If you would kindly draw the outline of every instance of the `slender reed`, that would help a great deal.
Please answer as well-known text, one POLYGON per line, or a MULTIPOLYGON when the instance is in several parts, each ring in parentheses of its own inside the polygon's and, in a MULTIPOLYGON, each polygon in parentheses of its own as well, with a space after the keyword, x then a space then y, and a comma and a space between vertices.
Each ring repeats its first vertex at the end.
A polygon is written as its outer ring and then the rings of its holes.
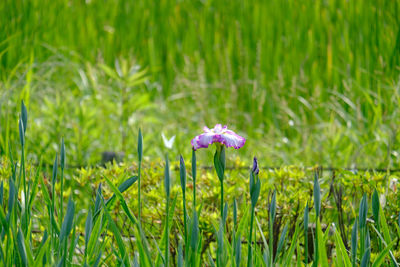
POLYGON ((138 220, 140 224, 141 222, 141 170, 143 151, 143 139, 141 130, 139 127, 138 142, 137 148, 138 156, 138 220))
POLYGON ((252 266, 252 239, 254 220, 255 212, 255 208, 260 192, 261 187, 261 183, 259 177, 258 178, 259 171, 258 162, 256 157, 254 157, 253 163, 253 167, 250 173, 250 185, 251 207, 251 215, 250 228, 250 232, 248 238, 248 257, 247 266, 252 266))
POLYGON ((169 214, 169 209, 170 189, 170 185, 169 166, 168 155, 166 155, 165 176, 164 182, 166 197, 166 215, 165 232, 166 236, 165 241, 165 254, 164 258, 165 262, 165 266, 168 267, 169 263, 169 214))

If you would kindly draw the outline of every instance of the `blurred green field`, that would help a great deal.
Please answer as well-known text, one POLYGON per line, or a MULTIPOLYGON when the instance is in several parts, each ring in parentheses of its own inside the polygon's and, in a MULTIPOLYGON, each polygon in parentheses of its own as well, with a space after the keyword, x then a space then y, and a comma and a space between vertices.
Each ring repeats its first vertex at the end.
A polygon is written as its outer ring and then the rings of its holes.
POLYGON ((161 133, 176 138, 171 155, 181 153, 188 156, 190 139, 200 132, 203 125, 226 124, 249 139, 240 157, 258 154, 264 164, 327 165, 346 167, 395 167, 399 165, 400 83, 399 77, 400 49, 399 2, 390 0, 366 1, 279 1, 229 1, 225 0, 205 1, 165 0, 159 1, 41 0, 2 0, 0 4, 0 155, 8 154, 9 144, 18 144, 16 123, 20 100, 24 99, 30 112, 30 122, 27 141, 28 159, 35 161, 42 154, 45 162, 52 162, 52 154, 63 135, 70 153, 69 165, 82 165, 98 163, 104 150, 124 151, 126 160, 133 159, 138 127, 143 129, 147 156, 159 156, 163 154, 161 133))

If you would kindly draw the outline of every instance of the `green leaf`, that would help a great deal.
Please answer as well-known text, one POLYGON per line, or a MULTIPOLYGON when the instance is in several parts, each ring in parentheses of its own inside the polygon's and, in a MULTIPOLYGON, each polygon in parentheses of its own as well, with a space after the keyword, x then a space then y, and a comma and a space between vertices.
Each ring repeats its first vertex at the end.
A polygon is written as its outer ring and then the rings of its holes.
POLYGON ((339 259, 341 264, 337 266, 351 267, 351 262, 346 249, 343 242, 341 237, 336 228, 334 234, 335 239, 336 251, 338 261, 339 259))
POLYGON ((238 237, 236 239, 234 252, 235 256, 235 260, 236 266, 240 266, 241 252, 241 237, 239 234, 238 237))
POLYGON ((316 213, 316 217, 319 217, 320 213, 321 205, 321 196, 320 187, 318 179, 318 174, 319 173, 315 172, 314 181, 314 191, 313 189, 314 195, 314 206, 316 213))
POLYGON ((226 222, 226 221, 228 213, 228 204, 225 202, 223 213, 223 223, 225 226, 226 222))
POLYGON ((218 178, 222 182, 224 178, 225 164, 226 164, 225 159, 225 149, 224 145, 218 145, 216 151, 214 155, 214 166, 216 170, 218 178))
POLYGON ((138 161, 141 162, 142 162, 143 152, 143 139, 141 130, 139 127, 138 142, 138 148, 137 146, 138 154, 138 161))
MULTIPOLYGON (((390 244, 392 240, 391 239, 389 227, 388 227, 386 219, 384 215, 384 213, 381 206, 380 207, 380 219, 381 229, 383 232, 384 240, 386 244, 390 244)), ((398 265, 398 264, 392 252, 390 251, 389 253, 393 262, 395 266, 398 265)))
POLYGON ((93 225, 92 214, 91 210, 89 209, 88 215, 86 219, 85 226, 85 247, 86 249, 90 238, 90 237, 93 225))
POLYGON ((352 266, 356 266, 357 247, 358 235, 358 231, 357 218, 354 222, 352 230, 351 241, 351 250, 352 266))
POLYGON ((23 99, 21 102, 21 118, 23 126, 24 134, 25 134, 27 128, 27 124, 28 116, 27 109, 25 105, 23 99))
POLYGON ((94 220, 95 220, 97 215, 100 210, 101 201, 102 195, 102 190, 101 188, 102 184, 100 183, 96 192, 96 196, 94 212, 95 216, 94 215, 94 220))
POLYGON ((33 203, 35 198, 36 198, 37 194, 37 189, 39 181, 40 172, 41 170, 42 160, 40 160, 40 162, 35 174, 35 176, 31 191, 29 199, 29 210, 33 209, 32 208, 33 203))
POLYGON ((379 227, 379 206, 380 206, 379 202, 379 198, 376 188, 372 196, 372 209, 375 222, 379 227))
POLYGON ((237 220, 237 203, 236 199, 234 199, 233 206, 233 217, 234 227, 236 230, 237 220))
POLYGON ((4 196, 4 188, 3 181, 1 181, 0 186, 0 206, 4 205, 3 204, 4 196))
POLYGON ((6 217, 2 208, 1 206, 0 208, 0 221, 3 228, 3 230, 7 231, 8 229, 8 223, 6 217))
POLYGON ((183 157, 182 158, 182 154, 180 157, 180 177, 181 187, 183 194, 185 194, 186 188, 186 169, 183 157))
POLYGON ((170 195, 170 173, 168 155, 166 155, 165 160, 165 169, 164 182, 165 192, 168 199, 170 195))
POLYGON ((71 229, 72 230, 74 215, 75 209, 75 205, 70 196, 67 207, 67 211, 62 224, 60 234, 60 243, 65 239, 63 238, 67 238, 70 233, 71 229))
POLYGON ((263 232, 262 229, 261 225, 258 220, 256 216, 255 218, 256 222, 259 232, 260 232, 264 247, 265 250, 269 250, 269 247, 263 232))
POLYGON ((386 248, 382 250, 376 258, 373 264, 372 263, 372 267, 379 267, 383 262, 385 258, 389 253, 391 249, 396 242, 398 240, 393 240, 392 242, 385 247, 386 248))
POLYGON ((183 247, 182 240, 179 240, 178 249, 178 255, 177 266, 179 267, 183 267, 183 247))
POLYGON ((8 208, 7 219, 8 223, 10 223, 9 219, 10 219, 11 214, 13 210, 14 205, 16 196, 15 197, 16 191, 15 185, 14 182, 10 177, 9 182, 9 191, 8 208))
POLYGON ((45 255, 45 254, 47 251, 50 244, 50 240, 46 239, 41 246, 35 258, 34 265, 35 267, 39 267, 44 265, 43 262, 43 258, 45 255))
POLYGON ((307 266, 308 260, 308 226, 309 216, 309 212, 308 201, 304 210, 303 222, 304 232, 304 250, 305 262, 307 266))
POLYGON ((116 72, 111 68, 108 66, 104 64, 100 64, 100 68, 110 77, 115 80, 118 81, 120 80, 120 78, 116 72))
POLYGON ((251 186, 251 203, 253 209, 255 207, 258 200, 259 194, 260 194, 261 184, 260 179, 258 179, 258 175, 255 175, 255 177, 253 177, 253 173, 251 171, 250 176, 254 178, 253 179, 250 180, 253 181, 254 184, 254 179, 256 180, 256 183, 251 186))
POLYGON ((317 219, 317 227, 318 243, 318 247, 319 263, 320 263, 322 267, 329 267, 329 263, 328 262, 326 248, 324 240, 322 237, 323 237, 323 233, 321 227, 321 225, 319 219, 317 219))
POLYGON ((62 138, 60 153, 60 165, 62 170, 64 169, 66 162, 66 154, 65 149, 64 138, 62 138))
POLYGON ((129 178, 122 183, 118 188, 118 190, 122 193, 124 192, 130 187, 138 180, 138 176, 133 176, 129 178))
MULTIPOLYGON (((283 266, 288 266, 286 267, 292 266, 292 262, 295 249, 298 243, 298 236, 300 232, 301 228, 299 227, 299 223, 296 223, 295 231, 292 237, 290 246, 286 255, 286 257, 285 262, 283 266)), ((300 254, 298 257, 300 258, 300 254)))
POLYGON ((274 263, 276 263, 276 262, 279 257, 279 255, 281 251, 284 246, 286 238, 286 234, 288 229, 288 225, 286 224, 281 234, 280 238, 278 242, 277 249, 274 259, 274 263))
POLYGON ((370 248, 367 248, 365 251, 361 261, 360 267, 365 267, 369 266, 370 254, 370 248))
POLYGON ((276 212, 276 191, 274 191, 272 197, 270 205, 269 213, 271 224, 273 225, 275 220, 276 212))
MULTIPOLYGON (((146 259, 148 264, 153 267, 153 263, 150 254, 149 250, 149 246, 145 235, 140 225, 137 220, 133 214, 130 210, 125 201, 122 194, 113 184, 107 177, 103 176, 107 183, 110 187, 111 188, 115 195, 119 200, 123 209, 131 222, 136 226, 138 232, 137 236, 136 243, 138 247, 140 258, 141 263, 143 261, 142 260, 146 259)), ((176 197, 174 201, 176 202, 176 197)))
POLYGON ((368 209, 368 205, 367 200, 365 192, 364 194, 360 204, 359 213, 359 228, 362 229, 366 227, 367 215, 368 209))
POLYGON ((121 236, 120 231, 111 217, 105 206, 104 200, 102 203, 103 205, 103 209, 105 212, 106 217, 111 231, 112 231, 116 241, 119 251, 120 257, 123 261, 125 265, 126 266, 130 266, 125 247, 126 247, 121 236))
POLYGON ((195 209, 193 211, 193 219, 191 235, 191 241, 190 245, 193 251, 196 251, 196 247, 198 243, 199 233, 199 225, 197 213, 195 209))
POLYGON ((40 178, 41 190, 42 194, 46 203, 46 204, 50 206, 51 204, 50 193, 49 195, 48 189, 44 182, 44 179, 42 175, 41 174, 39 180, 40 178))
MULTIPOLYGON (((130 187, 138 180, 138 176, 132 176, 123 182, 118 188, 119 192, 123 193, 124 192, 130 187)), ((114 200, 116 195, 114 194, 105 202, 106 206, 109 206, 114 200)), ((98 201, 96 196, 96 200, 95 207, 98 205, 98 201)), ((99 184, 99 189, 101 193, 101 188, 99 184)), ((99 200, 100 202, 100 199, 99 200)))
MULTIPOLYGON (((94 249, 96 245, 101 232, 102 224, 102 219, 103 213, 100 213, 100 217, 95 223, 89 238, 87 248, 87 255, 93 255, 94 249)), ((85 238, 86 240, 86 237, 85 238)))
MULTIPOLYGON (((56 182, 57 175, 58 163, 58 154, 56 154, 53 165, 52 178, 52 184, 53 188, 56 182)), ((52 199, 56 198, 54 197, 56 196, 52 196, 52 199)))
POLYGON ((195 150, 192 150, 192 176, 195 183, 196 177, 196 164, 197 166, 196 154, 195 150))
POLYGON ((22 120, 20 117, 19 122, 19 127, 20 143, 23 148, 25 144, 25 132, 22 120))
POLYGON ((28 262, 27 255, 24 238, 22 232, 20 228, 19 227, 16 239, 19 255, 21 259, 22 263, 24 266, 28 266, 28 262))

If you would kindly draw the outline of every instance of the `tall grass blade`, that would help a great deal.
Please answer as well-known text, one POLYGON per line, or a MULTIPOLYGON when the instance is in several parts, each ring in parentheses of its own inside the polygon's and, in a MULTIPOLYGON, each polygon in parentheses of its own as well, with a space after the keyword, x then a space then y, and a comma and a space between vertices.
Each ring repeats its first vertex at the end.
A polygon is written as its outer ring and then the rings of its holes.
POLYGON ((308 261, 308 226, 309 214, 308 201, 304 210, 303 220, 304 234, 304 250, 305 264, 307 267, 308 261))
POLYGON ((358 229, 357 218, 354 222, 352 229, 351 240, 351 253, 352 265, 353 267, 356 266, 357 262, 356 260, 357 258, 358 237, 358 229))
POLYGON ((27 128, 28 114, 27 109, 23 100, 21 102, 21 120, 23 128, 23 130, 24 136, 27 128))
POLYGON ((336 253, 337 254, 336 257, 337 259, 340 263, 341 264, 337 266, 351 267, 352 266, 351 261, 349 257, 346 249, 343 242, 341 237, 337 229, 335 227, 334 235, 335 239, 336 253))
POLYGON ((28 266, 28 260, 27 255, 24 238, 22 233, 21 229, 18 229, 18 231, 16 239, 19 255, 22 262, 23 266, 28 266))
POLYGON ((196 153, 194 149, 192 149, 192 170, 193 188, 193 209, 197 208, 196 207, 196 177, 197 173, 196 172, 197 162, 196 157, 196 153))
POLYGON ((121 236, 120 231, 111 217, 105 205, 104 200, 102 203, 103 209, 105 213, 108 223, 108 225, 113 233, 114 236, 118 247, 119 252, 119 256, 123 262, 124 265, 126 266, 130 266, 129 259, 126 251, 126 247, 121 236))
POLYGON ((316 171, 314 178, 314 206, 316 213, 316 215, 317 219, 320 215, 321 203, 321 196, 320 187, 318 179, 318 174, 316 171))
POLYGON ((276 263, 280 253, 285 244, 287 231, 288 229, 288 225, 285 225, 285 226, 281 234, 280 238, 278 242, 277 249, 274 259, 274 264, 276 263))
POLYGON ((392 248, 395 244, 397 240, 394 240, 384 248, 378 255, 375 259, 374 264, 373 262, 372 267, 379 267, 383 263, 386 256, 390 254, 389 253, 392 248))
MULTIPOLYGON (((301 230, 299 223, 296 223, 295 231, 291 240, 291 243, 285 258, 285 261, 283 266, 287 266, 288 267, 292 266, 292 262, 294 253, 298 243, 298 236, 301 230)), ((299 253, 297 257, 300 258, 300 254, 299 253)))
POLYGON ((75 204, 70 196, 67 206, 67 211, 61 227, 60 236, 60 242, 61 242, 66 238, 68 237, 72 229, 74 216, 75 210, 75 204))
POLYGON ((323 233, 321 227, 320 221, 318 219, 317 222, 317 226, 318 244, 317 242, 318 248, 318 263, 320 263, 322 267, 329 267, 329 265, 327 257, 326 245, 323 238, 323 233))

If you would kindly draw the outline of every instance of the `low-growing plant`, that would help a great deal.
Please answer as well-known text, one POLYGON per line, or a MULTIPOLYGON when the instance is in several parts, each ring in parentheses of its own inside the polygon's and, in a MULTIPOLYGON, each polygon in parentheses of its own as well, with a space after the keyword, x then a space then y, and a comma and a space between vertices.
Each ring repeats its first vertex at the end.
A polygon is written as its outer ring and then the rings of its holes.
POLYGON ((6 183, 2 180, 0 186, 0 262, 5 266, 166 266, 172 265, 185 266, 295 266, 398 266, 400 226, 400 214, 398 205, 382 205, 380 196, 386 196, 386 201, 397 200, 397 194, 378 193, 381 189, 370 184, 382 185, 387 182, 378 174, 353 174, 344 171, 341 180, 347 177, 369 177, 369 181, 362 179, 362 186, 354 189, 344 188, 342 193, 354 192, 341 198, 335 192, 335 180, 323 175, 320 169, 314 170, 314 181, 304 180, 303 185, 295 190, 299 181, 295 176, 302 176, 293 169, 266 171, 264 178, 258 161, 255 157, 249 180, 240 178, 240 172, 225 173, 225 156, 220 156, 224 148, 221 144, 217 149, 215 164, 218 177, 223 164, 222 177, 227 176, 225 182, 230 185, 232 177, 239 183, 225 187, 225 200, 221 182, 221 210, 210 205, 218 200, 218 191, 210 193, 217 197, 210 197, 209 190, 218 185, 207 170, 203 170, 200 183, 196 185, 196 153, 192 153, 192 168, 193 190, 191 216, 187 213, 189 200, 186 165, 182 156, 179 160, 179 183, 174 182, 174 164, 170 167, 168 156, 165 157, 165 164, 157 166, 144 166, 143 171, 150 171, 151 183, 143 179, 144 183, 135 190, 130 190, 142 177, 134 173, 142 167, 142 143, 139 131, 138 147, 139 163, 137 169, 122 168, 115 163, 104 169, 82 169, 76 182, 65 180, 65 174, 68 151, 62 138, 59 152, 55 156, 50 180, 45 178, 40 165, 35 167, 25 162, 25 139, 28 126, 28 112, 22 101, 19 124, 20 150, 19 162, 10 151, 7 161, 1 160, 1 177, 9 176, 6 183), (158 212, 160 216, 157 230, 152 229, 147 223, 158 212), (153 184, 158 184, 164 176, 164 193, 156 197, 159 191, 153 184), (358 210, 351 204, 359 201, 359 188, 370 189, 363 192, 358 210), (341 211, 346 215, 348 224, 336 220, 341 211), (133 201, 137 195, 141 195, 144 206, 141 217, 140 202, 133 201), (196 193, 201 194, 199 207, 195 205, 196 193), (311 193, 300 196, 299 191, 304 187, 311 193), (87 188, 82 182, 89 183, 88 177, 96 177, 87 188), (232 203, 233 216, 230 216, 228 203, 232 203), (159 175, 156 170, 163 167, 164 173, 159 175), (248 250, 242 250, 242 245, 247 242, 248 250), (290 203, 291 197, 296 197, 297 203, 290 203), (291 179, 295 181, 296 186, 289 186, 291 179), (87 193, 94 193, 93 202, 91 199, 87 193), (331 201, 337 201, 336 206, 331 207, 331 201), (305 208, 302 218, 299 211, 305 208), (267 212, 263 212, 263 207, 268 207, 267 212), (195 191, 197 185, 201 190, 195 191))

